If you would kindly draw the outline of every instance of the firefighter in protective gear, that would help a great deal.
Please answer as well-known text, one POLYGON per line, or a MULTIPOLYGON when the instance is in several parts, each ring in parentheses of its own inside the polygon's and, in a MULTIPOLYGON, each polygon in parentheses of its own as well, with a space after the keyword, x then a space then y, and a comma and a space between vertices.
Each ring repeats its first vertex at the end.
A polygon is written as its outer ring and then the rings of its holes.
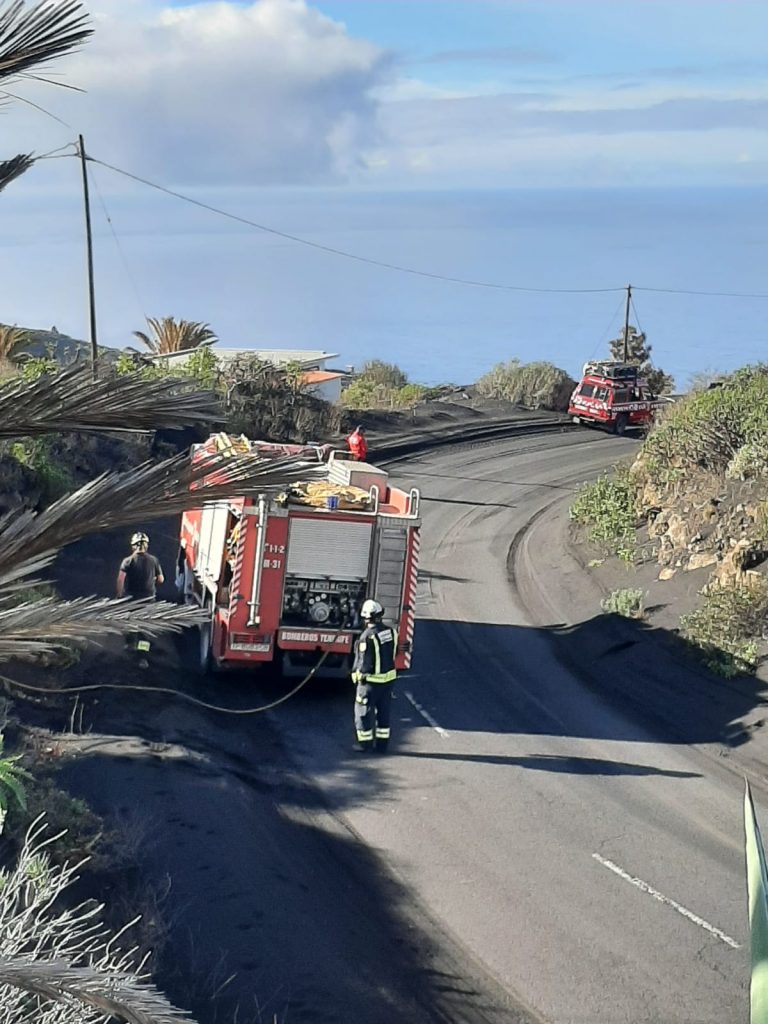
POLYGON ((354 716, 357 742, 353 748, 360 753, 375 749, 380 752, 386 752, 390 738, 391 703, 394 682, 396 678, 395 659, 398 639, 396 630, 383 623, 384 608, 376 601, 369 599, 364 602, 360 613, 366 627, 356 642, 352 678, 356 686, 354 716))
POLYGON ((368 454, 368 448, 364 430, 362 426, 358 425, 352 433, 346 439, 352 456, 358 461, 365 462, 368 454))
MULTIPOLYGON (((146 533, 140 531, 133 534, 131 541, 132 554, 121 561, 116 588, 118 598, 130 598, 134 600, 155 600, 157 587, 165 581, 159 560, 148 552, 149 538, 146 533)), ((126 636, 127 648, 138 655, 138 667, 148 668, 147 656, 151 647, 150 639, 140 632, 130 631, 126 636)))

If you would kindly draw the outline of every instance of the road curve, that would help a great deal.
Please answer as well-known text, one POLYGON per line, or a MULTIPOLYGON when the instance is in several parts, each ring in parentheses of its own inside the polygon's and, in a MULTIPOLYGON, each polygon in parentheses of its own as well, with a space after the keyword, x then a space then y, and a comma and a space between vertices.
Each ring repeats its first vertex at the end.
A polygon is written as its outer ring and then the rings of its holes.
MULTIPOLYGON (((349 698, 294 702, 275 720, 296 762, 313 778, 340 819, 390 868, 405 891, 509 997, 509 1018, 530 1006, 530 1016, 561 1024, 678 1024, 743 1019, 748 1005, 746 933, 739 781, 696 748, 661 740, 624 711, 605 703, 567 665, 579 660, 580 629, 534 622, 507 570, 510 550, 545 508, 564 508, 575 486, 634 449, 632 441, 578 432, 442 450, 392 468, 402 483, 420 486, 425 504, 415 668, 398 684, 396 753, 384 759, 355 760, 349 752, 349 698)), ((527 546, 522 571, 535 575, 541 557, 542 588, 557 587, 557 553, 527 546)))

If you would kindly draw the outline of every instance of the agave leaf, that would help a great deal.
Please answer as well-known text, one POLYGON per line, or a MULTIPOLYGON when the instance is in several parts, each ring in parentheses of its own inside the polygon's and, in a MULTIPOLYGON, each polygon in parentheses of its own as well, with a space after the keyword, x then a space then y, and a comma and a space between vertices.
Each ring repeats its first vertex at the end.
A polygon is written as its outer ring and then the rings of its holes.
POLYGON ((768 1024, 768 875, 765 852, 749 786, 746 782, 744 805, 747 884, 751 940, 751 957, 750 1018, 751 1024, 768 1024))

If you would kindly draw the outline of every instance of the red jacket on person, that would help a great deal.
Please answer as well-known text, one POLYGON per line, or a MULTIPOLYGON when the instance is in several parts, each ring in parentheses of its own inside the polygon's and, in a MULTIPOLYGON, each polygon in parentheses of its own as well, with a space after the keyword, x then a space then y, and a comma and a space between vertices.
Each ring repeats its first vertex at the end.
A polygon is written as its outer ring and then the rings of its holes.
POLYGON ((366 461, 368 450, 367 442, 363 433, 357 429, 347 437, 347 443, 351 453, 355 456, 357 460, 362 462, 366 461))

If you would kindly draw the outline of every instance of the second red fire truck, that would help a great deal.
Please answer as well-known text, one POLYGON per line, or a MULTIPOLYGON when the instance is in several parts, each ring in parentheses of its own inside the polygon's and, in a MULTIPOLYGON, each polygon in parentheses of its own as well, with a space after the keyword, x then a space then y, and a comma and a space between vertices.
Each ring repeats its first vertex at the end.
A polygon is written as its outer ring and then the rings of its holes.
POLYGON ((651 424, 656 410, 660 404, 650 392, 646 381, 641 377, 637 366, 608 360, 585 364, 581 380, 571 396, 568 412, 576 422, 603 426, 620 435, 632 428, 647 429, 651 424))
MULTIPOLYGON (((419 491, 402 491, 390 483, 386 470, 332 455, 319 470, 324 479, 289 486, 281 496, 236 497, 187 511, 182 516, 177 580, 186 602, 205 608, 210 618, 200 632, 200 668, 215 670, 279 662, 285 675, 304 674, 325 654, 321 674, 342 675, 349 672, 354 641, 361 630, 360 609, 365 598, 373 597, 385 607, 385 621, 397 628, 399 637, 396 665, 401 670, 410 666, 414 627, 419 545, 419 491)), ((238 456, 250 453, 262 458, 272 453, 304 456, 319 463, 328 453, 317 446, 278 445, 215 434, 206 444, 193 446, 192 459, 230 452, 238 456)))

